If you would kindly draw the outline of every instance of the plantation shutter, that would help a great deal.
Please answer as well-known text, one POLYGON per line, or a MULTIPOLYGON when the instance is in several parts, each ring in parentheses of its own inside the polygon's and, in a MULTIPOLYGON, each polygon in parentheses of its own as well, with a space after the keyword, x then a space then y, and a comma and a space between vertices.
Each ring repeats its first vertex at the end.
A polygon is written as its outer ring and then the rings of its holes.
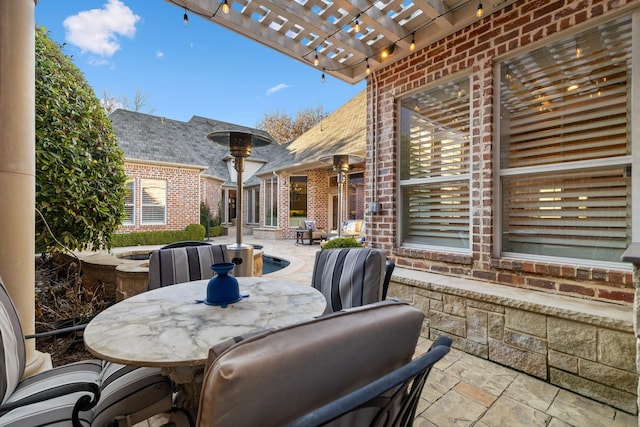
POLYGON ((166 199, 166 183, 164 180, 150 179, 143 179, 141 182, 142 199, 141 204, 141 220, 143 224, 165 224, 166 199))
POLYGON ((469 81, 467 77, 458 81, 442 85, 429 91, 406 98, 401 101, 401 178, 403 209, 403 242, 454 248, 469 248, 469 157, 470 149, 469 136, 470 128, 469 81))
POLYGON ((502 63, 501 70, 501 139, 500 166, 502 175, 503 231, 503 251, 619 262, 621 253, 628 247, 631 201, 629 172, 630 150, 629 98, 631 63, 631 18, 625 17, 502 63), (606 159, 608 166, 599 161, 606 159))
POLYGON ((132 179, 127 181, 125 185, 125 216, 123 220, 123 224, 131 225, 135 223, 135 208, 134 210, 135 202, 135 180, 132 179))

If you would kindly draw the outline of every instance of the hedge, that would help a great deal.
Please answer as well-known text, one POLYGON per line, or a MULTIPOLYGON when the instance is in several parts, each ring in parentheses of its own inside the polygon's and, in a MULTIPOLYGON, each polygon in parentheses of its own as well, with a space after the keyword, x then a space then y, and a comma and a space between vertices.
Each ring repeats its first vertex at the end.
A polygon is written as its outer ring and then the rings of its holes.
POLYGON ((193 241, 203 241, 205 234, 205 227, 200 224, 190 224, 183 230, 166 230, 160 231, 138 232, 116 234, 112 236, 112 247, 138 246, 147 245, 162 245, 175 242, 188 240, 193 241))

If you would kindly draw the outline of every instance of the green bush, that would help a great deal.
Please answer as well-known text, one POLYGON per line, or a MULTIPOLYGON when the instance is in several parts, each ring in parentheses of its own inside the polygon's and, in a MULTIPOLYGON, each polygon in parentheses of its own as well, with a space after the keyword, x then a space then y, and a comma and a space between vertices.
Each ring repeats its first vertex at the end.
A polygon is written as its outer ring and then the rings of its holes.
POLYGON ((170 230, 126 233, 120 234, 116 234, 112 236, 112 247, 140 246, 145 245, 162 245, 175 242, 188 240, 199 241, 203 241, 205 234, 205 228, 200 224, 190 224, 183 230, 170 230))
POLYGON ((363 247, 363 245, 353 237, 339 237, 330 240, 322 246, 322 250, 328 249, 343 248, 359 247, 363 247))
POLYGON ((56 252, 62 249, 79 250, 111 246, 111 238, 121 224, 125 214, 124 208, 126 175, 124 171, 124 153, 119 147, 109 119, 94 92, 82 73, 49 37, 45 28, 37 28, 35 34, 35 138, 36 152, 35 159, 36 183, 36 247, 38 251, 56 252))

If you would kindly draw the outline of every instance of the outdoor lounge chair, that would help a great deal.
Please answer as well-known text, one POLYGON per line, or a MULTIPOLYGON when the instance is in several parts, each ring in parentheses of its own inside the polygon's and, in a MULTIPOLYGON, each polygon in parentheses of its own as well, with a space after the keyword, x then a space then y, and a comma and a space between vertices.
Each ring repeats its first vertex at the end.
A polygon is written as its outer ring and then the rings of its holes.
POLYGON ((95 359, 68 364, 24 378, 26 359, 25 340, 18 315, 0 277, 0 336, 2 357, 0 361, 0 425, 7 427, 22 427, 52 425, 95 426, 129 426, 171 409, 172 387, 170 380, 162 375, 159 368, 144 368, 114 364, 95 359))
POLYGON ((327 313, 383 300, 383 287, 385 275, 386 257, 384 252, 371 248, 342 248, 317 251, 312 276, 311 285, 323 293, 327 301, 327 313))
MULTIPOLYGON (((410 364, 415 351, 424 317, 421 311, 407 304, 394 301, 385 301, 334 313, 285 327, 266 331, 240 341, 232 340, 211 350, 204 378, 196 424, 201 427, 246 426, 283 426, 382 377, 410 364)), ((397 410, 412 422, 416 404, 426 377, 426 372, 408 395, 403 392, 392 398, 402 406, 391 405, 384 410, 395 417, 397 410)), ((378 411, 368 409, 353 411, 339 419, 341 425, 354 426, 370 426, 378 411)), ((439 346, 425 365, 421 363, 421 373, 447 352, 439 346)))
POLYGON ((301 237, 302 243, 304 243, 304 239, 308 239, 310 245, 313 244, 314 240, 319 242, 326 233, 327 230, 317 229, 315 220, 299 220, 298 226, 298 230, 306 230, 301 233, 301 237))
POLYGON ((228 253, 226 245, 203 245, 199 246, 181 247, 155 250, 151 252, 149 260, 149 275, 148 290, 179 283, 210 278, 215 274, 211 269, 211 265, 215 263, 231 262, 231 258, 228 253))

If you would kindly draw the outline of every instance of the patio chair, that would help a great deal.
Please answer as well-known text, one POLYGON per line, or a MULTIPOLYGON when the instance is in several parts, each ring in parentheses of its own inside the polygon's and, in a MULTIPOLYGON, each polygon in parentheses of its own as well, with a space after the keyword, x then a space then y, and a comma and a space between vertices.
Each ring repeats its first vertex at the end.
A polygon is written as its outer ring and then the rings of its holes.
POLYGON ((181 241, 170 243, 160 248, 163 249, 168 249, 184 247, 201 246, 205 246, 210 245, 212 244, 204 241, 194 241, 188 240, 190 241, 181 241))
POLYGON ((211 278, 214 274, 210 266, 215 263, 231 262, 231 258, 228 253, 226 245, 209 245, 182 247, 156 250, 151 252, 149 260, 149 276, 148 288, 149 290, 178 283, 211 278))
POLYGON ((311 282, 312 286, 322 292, 327 300, 327 313, 383 300, 383 286, 385 271, 386 254, 382 251, 371 248, 342 248, 317 251, 311 282))
POLYGON ((170 380, 161 374, 160 368, 145 368, 120 365, 94 359, 64 365, 24 378, 26 359, 25 339, 15 307, 0 277, 0 351, 4 355, 0 360, 0 426, 22 427, 47 425, 100 426, 129 426, 171 409, 172 387, 170 380))
POLYGON ((387 259, 386 262, 385 274, 383 282, 383 287, 382 300, 385 300, 387 296, 387 293, 391 278, 393 271, 395 268, 395 263, 387 259))
POLYGON ((367 425, 402 427, 403 426, 412 426, 422 391, 432 367, 437 362, 449 352, 452 341, 450 337, 442 336, 435 340, 429 351, 390 373, 379 378, 344 396, 340 397, 325 405, 310 412, 290 423, 285 427, 308 427, 329 425, 336 420, 339 424, 340 418, 356 411, 368 411, 372 414, 367 417, 367 425))
POLYGON ((299 220, 298 225, 297 231, 306 230, 300 235, 303 245, 305 238, 309 240, 309 244, 312 245, 315 240, 319 242, 326 233, 326 230, 320 229, 317 228, 315 220, 299 220))
MULTIPOLYGON (((359 389, 369 383, 406 365, 412 360, 424 318, 423 312, 405 303, 394 301, 384 301, 375 304, 349 309, 288 326, 263 332, 235 343, 237 338, 222 345, 226 350, 215 347, 211 350, 204 378, 196 424, 201 427, 246 426, 282 426, 324 405, 359 389)), ((342 419, 343 425, 370 425, 373 414, 369 411, 355 411, 342 419)))

